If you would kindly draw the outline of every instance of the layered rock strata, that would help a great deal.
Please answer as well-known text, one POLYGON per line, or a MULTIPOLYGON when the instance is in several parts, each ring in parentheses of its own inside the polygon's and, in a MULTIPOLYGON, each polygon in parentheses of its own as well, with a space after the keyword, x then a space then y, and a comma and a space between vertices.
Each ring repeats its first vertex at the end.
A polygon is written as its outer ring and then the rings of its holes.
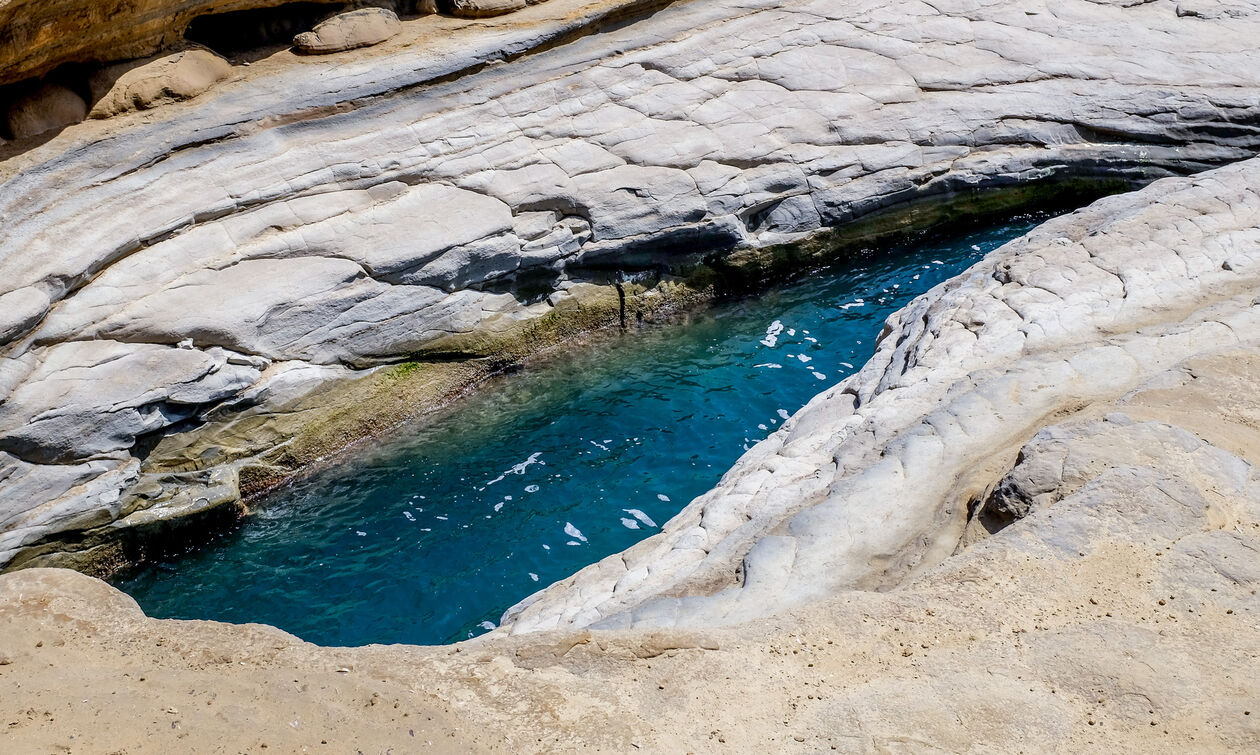
MULTIPOLYGON (((619 321, 665 302, 711 295, 714 283, 816 260, 835 247, 808 241, 814 231, 883 216, 886 227, 912 225, 927 203, 949 197, 981 204, 974 189, 1052 185, 1085 176, 1132 184, 1247 157, 1257 146, 1255 16, 1186 17, 1164 2, 1122 7, 1089 2, 894 6, 879 1, 677 4, 637 23, 546 49, 630 8, 654 5, 554 1, 520 11, 514 23, 472 28, 427 47, 396 47, 356 62, 303 60, 149 117, 71 128, 51 141, 1 164, 0 321, 0 449, 5 487, 23 494, 4 498, 0 560, 29 564, 90 562, 99 536, 232 502, 239 496, 238 473, 284 474, 291 429, 276 429, 307 410, 312 386, 347 382, 400 359, 498 356, 529 351, 575 330, 619 321), (219 432, 245 415, 252 432, 219 432)), ((581 607, 583 622, 607 613, 581 607)))

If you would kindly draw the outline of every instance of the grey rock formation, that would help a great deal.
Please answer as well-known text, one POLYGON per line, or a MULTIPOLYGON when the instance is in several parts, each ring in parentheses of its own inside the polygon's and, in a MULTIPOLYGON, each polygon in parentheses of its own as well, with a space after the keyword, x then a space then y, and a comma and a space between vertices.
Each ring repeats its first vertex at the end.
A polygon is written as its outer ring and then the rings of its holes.
POLYGON ((300 51, 310 54, 325 54, 355 49, 379 44, 398 34, 401 29, 400 21, 394 11, 383 8, 362 8, 336 15, 320 23, 310 31, 296 35, 292 44, 300 51))
MULTIPOLYGON (((1260 143, 1260 58, 1255 15, 1184 18, 1164 1, 1127 7, 1070 0, 1049 13, 1040 2, 903 7, 883 0, 685 3, 612 31, 548 47, 647 4, 552 0, 502 22, 361 60, 312 59, 202 95, 189 106, 76 129, 0 164, 0 295, 21 306, 0 310, 3 447, 27 465, 54 461, 90 472, 99 457, 123 464, 138 437, 198 422, 250 390, 259 395, 275 364, 325 365, 354 374, 417 353, 468 353, 470 341, 491 339, 560 311, 558 302, 619 273, 682 271, 703 259, 736 270, 763 250, 919 200, 974 197, 972 190, 1095 177, 1131 184, 1249 157, 1260 143), (83 345, 115 354, 117 368, 83 345), (123 374, 129 364, 146 365, 142 377, 123 374)), ((1083 336, 1069 324, 1099 328, 1119 287, 1110 274, 1078 261, 1065 277, 1084 290, 1030 316, 1029 332, 1083 336)), ((1143 313, 1243 274, 1236 269, 1207 271, 1180 289, 1165 277, 1143 313)), ((107 478, 129 506, 165 505, 134 493, 155 480, 147 475, 107 478)), ((603 581, 576 615, 586 622, 614 610, 603 581)), ((691 567, 695 534, 670 545, 663 570, 691 567)), ((967 352, 970 371, 1016 350, 1016 342, 994 338, 991 352, 967 352)), ((1019 326, 986 310, 968 315, 1015 334, 1019 326)), ((767 542, 751 559, 784 559, 788 554, 767 542)), ((821 460, 776 461, 811 475, 821 460)), ((744 554, 709 553, 725 570, 744 554)), ((908 318, 903 352, 922 334, 908 318)), ((1087 242, 1053 251, 1086 257, 1087 242)), ((724 533, 737 522, 732 518, 704 533, 724 533)), ((888 530, 886 545, 895 550, 903 536, 888 530)), ((36 509, 60 497, 21 503, 36 509)), ((1245 178, 1225 186, 1245 193, 1245 178)), ((984 298, 975 307, 1005 308, 984 298)))

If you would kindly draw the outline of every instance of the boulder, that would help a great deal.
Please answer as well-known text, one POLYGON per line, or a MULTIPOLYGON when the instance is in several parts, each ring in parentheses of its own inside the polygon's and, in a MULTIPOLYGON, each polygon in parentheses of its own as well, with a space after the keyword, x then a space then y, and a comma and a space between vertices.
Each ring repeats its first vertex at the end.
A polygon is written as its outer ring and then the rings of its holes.
POLYGON ((449 11, 452 15, 469 18, 479 18, 497 16, 516 11, 524 7, 528 4, 527 0, 449 0, 449 11))
POLYGON ((402 27, 397 16, 392 10, 378 8, 364 8, 336 15, 320 23, 311 31, 294 36, 293 44, 299 51, 310 54, 325 54, 344 51, 379 44, 396 35, 402 27))
POLYGON ((66 86, 50 83, 19 99, 9 108, 7 121, 10 132, 16 139, 23 139, 80 122, 87 116, 87 103, 76 93, 66 86))
POLYGON ((106 118, 129 111, 149 109, 165 103, 190 99, 199 95, 231 74, 231 66, 225 59, 205 48, 195 48, 151 59, 112 66, 102 69, 90 77, 89 84, 94 104, 89 114, 93 118, 106 118))

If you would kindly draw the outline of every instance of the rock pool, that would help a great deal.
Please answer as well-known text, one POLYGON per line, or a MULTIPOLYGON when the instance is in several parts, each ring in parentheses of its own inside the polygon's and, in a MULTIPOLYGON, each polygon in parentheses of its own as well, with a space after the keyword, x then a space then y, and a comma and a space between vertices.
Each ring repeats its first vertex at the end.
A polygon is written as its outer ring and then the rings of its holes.
POLYGON ((268 623, 319 644, 440 643, 461 640, 491 629, 504 610, 538 589, 650 535, 694 497, 711 488, 738 457, 819 392, 854 371, 869 357, 884 318, 917 295, 966 268, 987 252, 1036 225, 1045 216, 1027 215, 945 236, 922 236, 742 300, 725 302, 666 326, 648 327, 572 350, 522 372, 495 379, 455 406, 408 424, 386 440, 271 495, 239 528, 178 559, 146 565, 115 580, 150 616, 268 623))

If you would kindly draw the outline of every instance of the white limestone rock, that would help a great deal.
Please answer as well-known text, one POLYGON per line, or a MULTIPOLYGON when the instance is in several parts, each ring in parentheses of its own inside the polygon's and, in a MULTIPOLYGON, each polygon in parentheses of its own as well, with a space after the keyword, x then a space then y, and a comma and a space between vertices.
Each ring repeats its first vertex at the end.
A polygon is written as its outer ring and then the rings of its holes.
POLYGON ((128 450, 140 434, 157 431, 194 414, 200 406, 226 398, 254 383, 260 371, 253 367, 232 364, 203 351, 105 341, 80 341, 53 345, 31 354, 35 364, 23 383, 0 404, 0 450, 34 463, 64 463, 128 450))
MULTIPOLYGON (((59 348, 98 340, 169 351, 191 339, 193 354, 216 346, 260 362, 223 367, 234 375, 197 406, 164 400, 112 414, 75 391, 97 392, 95 377, 60 395, 84 426, 103 416, 73 444, 64 435, 74 423, 25 426, 35 415, 6 400, 1 446, 78 463, 98 453, 122 455, 134 436, 238 397, 268 360, 364 369, 474 333, 483 338, 547 313, 546 296, 512 294, 526 275, 561 292, 589 284, 592 268, 627 272, 693 264, 700 255, 783 243, 887 208, 987 188, 1089 175, 1139 182, 1251 157, 1259 147, 1260 21, 1255 16, 1179 17, 1164 2, 1126 6, 1067 0, 1047 14, 1039 1, 910 6, 879 0, 720 0, 675 4, 626 26, 607 26, 624 7, 553 0, 528 12, 529 24, 483 24, 383 56, 310 57, 202 94, 185 107, 156 109, 123 130, 73 129, 0 164, 0 294, 16 305, 0 312, 0 394, 31 399, 62 383, 40 366, 59 348), (574 40, 584 23, 605 31, 574 40)), ((991 284, 1011 296, 976 295, 889 325, 907 338, 879 353, 887 364, 1001 366, 1035 337, 1089 340, 1080 323, 1124 329, 1116 310, 1157 321, 1169 302, 1195 300, 1207 286, 1251 274, 1251 252, 1230 236, 1206 236, 1213 271, 1167 257, 1158 240, 1108 221, 1151 265, 1130 264, 1122 279, 1092 262, 1105 238, 1025 246, 1035 263, 991 272, 991 284)), ((678 520, 653 567, 604 565, 608 583, 642 596, 701 561, 730 574, 750 540, 720 536, 745 515, 739 505, 716 505, 678 520)), ((823 429, 773 455, 780 474, 807 475, 831 462, 818 449, 835 433, 868 432, 882 443, 902 437, 864 408, 871 396, 901 393, 908 407, 921 375, 892 369, 863 379, 860 395, 836 394, 823 429)), ((956 389, 948 426, 981 430, 1005 383, 956 389)), ((781 519, 786 500, 818 492, 789 486, 771 496, 753 483, 765 470, 741 480, 740 496, 774 498, 752 528, 781 519)), ((1150 367, 1100 353, 1098 375, 1113 386, 1150 367)), ((575 610, 589 617, 614 611, 601 581, 575 610)), ((941 458, 951 446, 937 437, 902 438, 941 458)), ((801 538, 796 551, 805 561, 830 546, 801 538)), ((1075 381, 1086 373, 1041 366, 1043 377, 1075 381)), ((151 371, 154 380, 182 380, 181 369, 151 371)), ((1212 199, 1195 199, 1215 218, 1212 199)), ((154 397, 179 387, 153 385, 154 397)), ((905 532, 888 530, 888 548, 905 532)))
MULTIPOLYGON (((1151 381, 1186 360, 1241 346, 1260 348, 1255 292, 1260 285, 1260 160, 1251 160, 1186 179, 1166 179, 1138 192, 1108 198, 1044 225, 994 252, 964 274, 937 287, 889 319, 872 359, 861 371, 818 397, 742 458, 715 489, 693 501, 654 536, 510 608, 502 623, 516 633, 571 626, 621 627, 700 626, 732 623, 765 616, 849 589, 885 589, 902 584, 956 551, 967 525, 968 503, 991 486, 993 458, 1037 430, 1046 417, 1151 390, 1151 381), (738 567, 743 582, 731 582, 738 567)), ((1061 497, 1100 467, 1141 465, 1171 449, 1186 452, 1189 435, 1117 422, 1127 436, 1124 442, 1102 435, 1067 458, 1048 454, 1071 437, 1052 430, 1017 471, 1020 492, 998 490, 1010 515, 1036 510, 1045 494, 1061 497)), ((1249 467, 1209 449, 1201 464, 1218 490, 1249 485, 1249 467)))
POLYGON ((26 334, 36 326, 48 312, 51 303, 48 296, 40 288, 29 287, 19 289, 0 295, 0 342, 6 342, 26 334))

